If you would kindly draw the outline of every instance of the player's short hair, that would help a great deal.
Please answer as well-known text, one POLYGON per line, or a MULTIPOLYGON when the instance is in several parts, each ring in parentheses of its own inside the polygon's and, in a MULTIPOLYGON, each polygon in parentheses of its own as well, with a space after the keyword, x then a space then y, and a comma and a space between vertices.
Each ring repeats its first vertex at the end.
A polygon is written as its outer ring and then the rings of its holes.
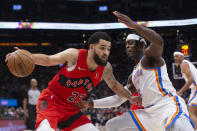
POLYGON ((93 33, 90 37, 88 41, 88 47, 89 49, 89 45, 92 44, 97 44, 99 41, 101 39, 111 42, 111 37, 105 32, 97 32, 93 33))

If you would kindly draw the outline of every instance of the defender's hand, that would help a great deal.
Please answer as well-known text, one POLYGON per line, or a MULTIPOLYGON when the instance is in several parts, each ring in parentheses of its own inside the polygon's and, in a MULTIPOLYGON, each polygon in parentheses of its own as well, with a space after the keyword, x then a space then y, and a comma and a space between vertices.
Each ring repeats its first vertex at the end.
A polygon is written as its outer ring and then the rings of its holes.
POLYGON ((136 23, 128 17, 128 16, 121 13, 117 11, 114 11, 113 13, 118 19, 118 21, 124 24, 129 28, 134 29, 136 27, 136 23))

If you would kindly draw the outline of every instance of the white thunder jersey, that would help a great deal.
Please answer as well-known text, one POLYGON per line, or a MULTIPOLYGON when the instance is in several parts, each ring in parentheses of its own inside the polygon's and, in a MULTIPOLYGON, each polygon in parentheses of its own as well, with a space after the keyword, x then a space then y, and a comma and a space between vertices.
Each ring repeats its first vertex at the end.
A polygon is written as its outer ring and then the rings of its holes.
MULTIPOLYGON (((192 76, 194 80, 191 86, 190 85, 191 90, 190 99, 189 97, 188 105, 193 106, 197 106, 197 70, 195 66, 189 61, 187 60, 183 60, 183 62, 186 62, 189 66, 192 76)), ((187 79, 184 73, 182 71, 183 77, 185 80, 186 82, 187 80, 187 79)))
POLYGON ((144 107, 144 109, 132 111, 131 109, 129 112, 131 116, 139 130, 140 131, 163 131, 168 129, 181 115, 185 115, 188 116, 188 112, 185 104, 183 99, 176 95, 176 91, 173 86, 170 80, 169 79, 166 67, 166 65, 161 66, 163 67, 153 68, 147 68, 142 66, 141 61, 139 63, 133 71, 132 76, 132 80, 134 85, 138 92, 142 97, 142 104, 144 107))

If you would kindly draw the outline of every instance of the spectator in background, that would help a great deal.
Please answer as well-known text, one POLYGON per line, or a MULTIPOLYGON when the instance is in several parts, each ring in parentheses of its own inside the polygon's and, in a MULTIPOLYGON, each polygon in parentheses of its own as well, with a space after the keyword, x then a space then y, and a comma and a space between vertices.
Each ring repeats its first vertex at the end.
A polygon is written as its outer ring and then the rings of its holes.
POLYGON ((33 130, 35 129, 36 113, 36 107, 37 101, 40 95, 40 92, 38 88, 37 87, 37 80, 33 78, 32 80, 31 78, 30 86, 31 86, 29 90, 25 93, 25 96, 23 101, 24 117, 24 118, 26 121, 27 128, 33 130))
POLYGON ((97 114, 95 109, 93 109, 90 117, 93 124, 95 125, 97 122, 97 114))
POLYGON ((190 98, 189 99, 188 104, 187 102, 189 114, 194 123, 195 127, 195 130, 197 130, 197 95, 196 97, 197 91, 197 70, 195 66, 189 61, 184 59, 184 54, 181 52, 179 52, 175 51, 173 55, 176 64, 180 64, 180 68, 182 73, 182 75, 186 82, 184 85, 177 93, 180 96, 186 91, 190 88, 191 90, 190 98))

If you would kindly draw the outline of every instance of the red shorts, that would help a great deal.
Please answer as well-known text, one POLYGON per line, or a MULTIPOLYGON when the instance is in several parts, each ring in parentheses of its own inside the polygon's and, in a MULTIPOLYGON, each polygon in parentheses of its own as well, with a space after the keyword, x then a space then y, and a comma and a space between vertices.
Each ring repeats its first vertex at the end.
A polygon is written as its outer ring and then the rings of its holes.
POLYGON ((49 122, 51 127, 56 130, 58 124, 63 128, 62 131, 71 131, 71 130, 80 126, 92 122, 86 117, 88 116, 83 115, 78 108, 72 105, 62 102, 60 98, 59 98, 52 92, 48 89, 44 89, 41 94, 38 100, 37 106, 36 107, 37 115, 36 124, 36 128, 38 127, 42 120, 47 119, 49 122))

